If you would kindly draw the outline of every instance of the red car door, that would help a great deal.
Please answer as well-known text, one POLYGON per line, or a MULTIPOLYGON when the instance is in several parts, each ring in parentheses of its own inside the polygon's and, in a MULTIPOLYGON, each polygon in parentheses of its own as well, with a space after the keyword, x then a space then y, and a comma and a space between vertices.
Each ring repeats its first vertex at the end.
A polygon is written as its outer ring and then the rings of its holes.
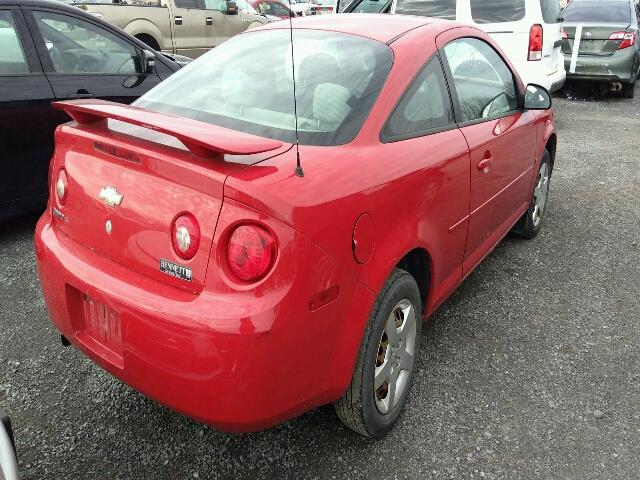
POLYGON ((463 267, 464 275, 468 274, 506 234, 527 208, 535 156, 536 133, 532 125, 533 115, 524 111, 516 77, 506 62, 490 44, 480 38, 464 37, 449 41, 443 37, 439 45, 446 63, 453 96, 458 124, 469 145, 471 166, 469 227, 463 267))
MULTIPOLYGON (((409 214, 416 215, 418 223, 416 235, 420 239, 425 238, 435 266, 431 279, 433 288, 426 310, 431 311, 441 303, 462 280, 462 264, 467 234, 469 206, 469 152, 464 136, 457 127, 450 95, 439 57, 434 55, 425 65, 412 82, 391 114, 380 136, 384 146, 380 151, 387 165, 409 165, 417 174, 407 176, 402 180, 401 201, 404 205, 417 205, 409 214)), ((391 211, 386 215, 375 215, 379 217, 395 218, 391 211)), ((401 215, 402 210, 395 206, 395 216, 401 215)))

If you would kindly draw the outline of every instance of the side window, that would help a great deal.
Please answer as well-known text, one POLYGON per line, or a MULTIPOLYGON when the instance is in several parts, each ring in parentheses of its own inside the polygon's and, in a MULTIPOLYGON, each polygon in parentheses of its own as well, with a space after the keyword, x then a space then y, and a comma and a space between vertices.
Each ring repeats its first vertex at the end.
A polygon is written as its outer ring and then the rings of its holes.
POLYGON ((276 2, 271 4, 272 14, 278 16, 288 16, 289 14, 289 10, 283 5, 279 3, 276 2))
POLYGON ((426 16, 452 20, 456 20, 456 0, 397 0, 395 11, 396 14, 404 14, 426 16))
POLYGON ((475 23, 481 24, 494 23, 514 22, 522 20, 525 16, 525 0, 470 0, 472 17, 475 23))
POLYGON ((559 23, 559 18, 561 15, 561 10, 559 1, 555 0, 540 0, 541 9, 544 22, 548 24, 554 24, 559 23))
MULTIPOLYGON (((388 2, 381 0, 363 0, 356 5, 354 9, 349 12, 351 13, 381 13, 385 6, 387 6, 388 2)), ((345 0, 345 6, 347 6, 349 2, 345 0)))
POLYGON ((24 52, 11 12, 7 11, 0 11, 0 75, 19 74, 29 73, 29 70, 24 52))
MULTIPOLYGON (((175 5, 177 8, 192 9, 203 9, 203 5, 201 1, 202 0, 175 0, 175 5)), ((205 3, 209 3, 206 0, 205 1, 205 3)), ((207 7, 205 8, 209 8, 211 7, 207 7)), ((218 3, 220 2, 215 2, 218 3)), ((216 7, 217 9, 217 4, 216 7)))
POLYGON ((91 23, 74 17, 47 12, 35 11, 33 13, 51 59, 55 72, 67 74, 96 74, 133 75, 139 73, 137 52, 134 46, 104 29, 91 23))
POLYGON ((453 77, 455 88, 462 113, 462 122, 474 121, 482 119, 496 118, 518 109, 519 104, 516 85, 513 73, 493 48, 483 41, 475 38, 462 38, 447 44, 444 49, 446 58, 453 77))
POLYGON ((427 134, 435 130, 455 123, 450 99, 439 59, 436 57, 426 66, 412 84, 394 110, 385 127, 382 136, 385 141, 392 141, 427 134))

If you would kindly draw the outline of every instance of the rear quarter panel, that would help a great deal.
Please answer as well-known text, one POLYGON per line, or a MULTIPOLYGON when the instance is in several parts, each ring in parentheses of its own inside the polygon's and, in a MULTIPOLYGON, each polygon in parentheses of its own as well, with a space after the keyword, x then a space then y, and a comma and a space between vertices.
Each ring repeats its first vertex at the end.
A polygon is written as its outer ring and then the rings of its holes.
POLYGON ((469 174, 468 150, 462 134, 457 129, 413 140, 384 144, 379 141, 380 131, 408 84, 422 67, 436 52, 433 29, 442 29, 442 25, 422 27, 392 43, 395 56, 394 66, 381 95, 357 138, 350 144, 338 147, 319 147, 301 146, 300 151, 305 177, 299 178, 294 176, 295 158, 294 153, 265 162, 230 177, 225 186, 225 195, 281 219, 301 232, 342 263, 356 272, 361 281, 374 292, 379 291, 392 270, 405 254, 416 248, 423 248, 432 258, 432 294, 429 299, 429 306, 435 305, 455 287, 461 278, 461 263, 466 235, 466 218, 468 214, 469 174), (363 212, 370 214, 375 224, 375 247, 371 260, 361 265, 354 259, 352 239, 356 221, 363 212))

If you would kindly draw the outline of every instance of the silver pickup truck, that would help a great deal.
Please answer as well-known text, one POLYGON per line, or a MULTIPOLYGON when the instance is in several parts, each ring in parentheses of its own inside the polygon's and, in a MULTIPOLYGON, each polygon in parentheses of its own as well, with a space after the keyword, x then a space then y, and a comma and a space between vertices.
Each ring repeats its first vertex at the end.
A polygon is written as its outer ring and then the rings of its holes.
POLYGON ((241 32, 268 23, 267 18, 259 13, 245 0, 228 1, 224 0, 67 0, 67 1, 116 26, 155 49, 170 53, 196 58, 231 37, 241 32))

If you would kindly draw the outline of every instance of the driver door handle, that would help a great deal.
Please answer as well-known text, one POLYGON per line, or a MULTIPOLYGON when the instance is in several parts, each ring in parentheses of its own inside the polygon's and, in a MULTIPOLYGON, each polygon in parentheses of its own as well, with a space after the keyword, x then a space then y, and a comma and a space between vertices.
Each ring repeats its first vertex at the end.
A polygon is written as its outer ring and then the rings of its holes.
POLYGON ((213 25, 213 17, 206 17, 205 21, 206 25, 213 25))
POLYGON ((487 169, 491 164, 494 159, 493 155, 489 155, 478 163, 477 168, 482 171, 483 170, 487 169))
POLYGON ((88 99, 95 98, 95 94, 86 92, 78 92, 73 94, 69 94, 65 97, 68 99, 88 99))

